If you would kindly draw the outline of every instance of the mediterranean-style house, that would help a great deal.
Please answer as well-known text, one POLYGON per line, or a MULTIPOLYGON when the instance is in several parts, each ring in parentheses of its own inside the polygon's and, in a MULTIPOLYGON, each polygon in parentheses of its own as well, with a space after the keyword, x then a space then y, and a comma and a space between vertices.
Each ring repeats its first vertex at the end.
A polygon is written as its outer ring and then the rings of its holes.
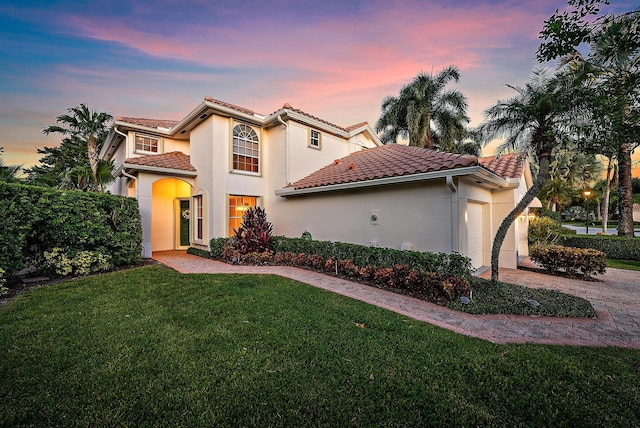
MULTIPOLYGON (((184 249, 190 246, 207 248, 211 238, 231 236, 249 207, 259 205, 266 209, 275 234, 296 237, 307 231, 313 238, 403 249, 444 252, 459 252, 468 255, 476 268, 489 265, 491 241, 499 224, 531 185, 531 176, 526 159, 515 155, 485 158, 447 153, 396 144, 383 145, 367 122, 345 127, 339 126, 295 108, 288 104, 268 115, 262 115, 248 109, 208 97, 180 121, 117 117, 100 154, 100 158, 114 161, 116 179, 110 187, 111 193, 138 198, 142 218, 144 257, 150 257, 153 251, 184 249)), ((512 226, 502 248, 500 266, 516 267, 520 256, 527 255, 527 216, 523 215, 512 226)))

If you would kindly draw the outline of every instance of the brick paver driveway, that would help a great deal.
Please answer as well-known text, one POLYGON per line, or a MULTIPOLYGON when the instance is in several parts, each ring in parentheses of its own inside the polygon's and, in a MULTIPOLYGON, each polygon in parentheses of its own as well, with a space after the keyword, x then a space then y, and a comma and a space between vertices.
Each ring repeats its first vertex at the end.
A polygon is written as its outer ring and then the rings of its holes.
POLYGON ((585 298, 591 302, 597 314, 596 319, 540 317, 505 315, 469 315, 430 303, 349 281, 298 268, 279 266, 233 266, 176 251, 154 252, 153 258, 182 273, 250 273, 275 274, 302 282, 391 310, 409 317, 436 325, 459 333, 499 343, 533 343, 594 346, 620 346, 640 349, 640 272, 612 269, 597 277, 601 282, 589 282, 546 275, 526 270, 505 269, 500 271, 501 281, 537 288, 553 289, 585 298))

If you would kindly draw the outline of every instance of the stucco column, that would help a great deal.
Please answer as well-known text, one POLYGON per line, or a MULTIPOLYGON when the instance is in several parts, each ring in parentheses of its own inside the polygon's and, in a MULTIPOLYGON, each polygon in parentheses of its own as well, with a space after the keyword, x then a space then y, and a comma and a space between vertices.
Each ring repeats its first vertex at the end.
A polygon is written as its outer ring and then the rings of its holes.
POLYGON ((152 186, 153 182, 152 179, 144 174, 140 174, 138 178, 138 200, 141 216, 143 237, 142 241, 143 253, 143 257, 148 258, 152 256, 151 234, 152 218, 152 186))
POLYGON ((460 223, 458 190, 452 176, 446 176, 446 183, 448 187, 451 192, 451 252, 460 252, 460 238, 459 234, 460 228, 460 223))

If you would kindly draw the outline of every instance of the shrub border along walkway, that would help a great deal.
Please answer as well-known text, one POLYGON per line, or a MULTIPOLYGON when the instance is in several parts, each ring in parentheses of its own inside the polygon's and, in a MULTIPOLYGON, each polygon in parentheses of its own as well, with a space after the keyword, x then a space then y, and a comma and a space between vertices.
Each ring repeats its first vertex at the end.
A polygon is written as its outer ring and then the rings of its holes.
POLYGON ((402 295, 315 272, 287 266, 244 266, 232 265, 188 254, 183 251, 153 252, 154 259, 181 273, 242 274, 274 274, 301 282, 387 309, 411 318, 422 321, 465 335, 490 341, 497 344, 512 343, 529 343, 583 346, 615 346, 640 349, 640 306, 640 272, 610 269, 600 277, 601 282, 591 282, 553 277, 534 272, 501 268, 501 280, 535 288, 552 288, 565 293, 577 295, 591 301, 597 315, 597 319, 540 317, 508 315, 471 315, 402 295))

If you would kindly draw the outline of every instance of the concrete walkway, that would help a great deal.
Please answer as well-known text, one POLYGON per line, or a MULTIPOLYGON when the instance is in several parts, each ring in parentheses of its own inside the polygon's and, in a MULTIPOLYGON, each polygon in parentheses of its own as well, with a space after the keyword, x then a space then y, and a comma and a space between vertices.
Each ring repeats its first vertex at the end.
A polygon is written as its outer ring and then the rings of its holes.
POLYGON ((187 254, 180 251, 153 252, 154 259, 182 273, 230 273, 273 274, 292 279, 381 307, 417 320, 423 321, 462 334, 487 340, 496 343, 531 343, 588 346, 616 346, 640 349, 640 272, 636 272, 610 268, 605 275, 596 276, 602 282, 590 282, 546 275, 525 270, 504 269, 499 272, 501 281, 519 284, 527 287, 552 289, 585 298, 591 302, 597 314, 595 319, 520 316, 510 315, 471 315, 409 297, 334 277, 293 267, 275 266, 235 266, 187 254))

